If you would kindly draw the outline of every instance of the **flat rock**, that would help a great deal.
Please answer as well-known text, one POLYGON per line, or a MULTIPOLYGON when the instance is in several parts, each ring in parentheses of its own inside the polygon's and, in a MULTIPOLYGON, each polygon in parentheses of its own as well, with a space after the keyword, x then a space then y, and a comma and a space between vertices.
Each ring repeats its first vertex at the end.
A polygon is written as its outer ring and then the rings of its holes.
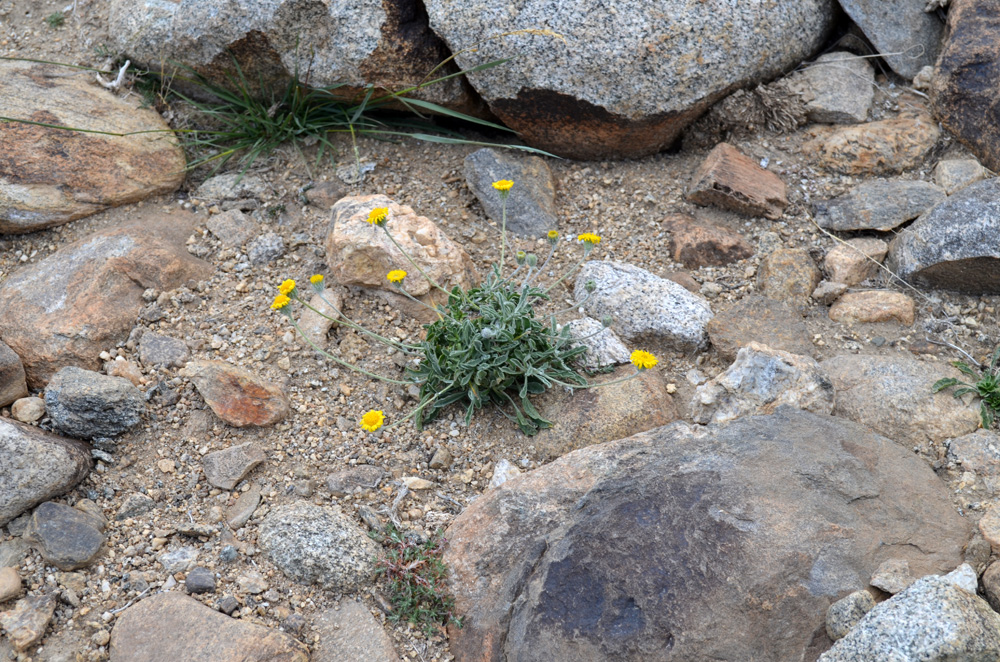
POLYGON ((977 160, 973 159, 940 160, 934 169, 934 180, 948 195, 952 195, 963 188, 986 178, 986 172, 977 160))
POLYGON ((242 444, 209 453, 203 457, 203 467, 206 478, 211 485, 226 490, 231 490, 251 471, 267 459, 261 448, 252 442, 242 444))
POLYGON ((190 361, 180 375, 190 378, 205 401, 216 415, 228 424, 237 427, 272 425, 284 419, 290 411, 288 397, 280 387, 262 380, 259 376, 225 361, 211 360, 190 361))
POLYGON ((314 343, 321 348, 327 344, 327 335, 339 316, 338 311, 342 309, 344 295, 343 288, 324 288, 323 293, 314 293, 308 303, 314 310, 303 307, 298 322, 299 329, 314 343))
POLYGON ((774 349, 786 351, 793 354, 808 355, 815 351, 808 330, 800 313, 787 303, 758 295, 748 295, 714 317, 706 327, 713 346, 725 361, 735 361, 738 350, 755 341, 765 344, 774 349))
POLYGON ((898 292, 879 290, 844 293, 829 309, 829 316, 831 320, 848 324, 893 322, 906 326, 912 326, 915 320, 915 303, 911 296, 898 292))
POLYGON ((81 442, 60 437, 26 425, 0 418, 0 527, 38 504, 69 491, 88 475, 93 465, 89 446, 81 442))
POLYGON ((287 634, 241 620, 233 619, 179 592, 163 592, 140 601, 120 614, 111 633, 110 650, 110 662, 176 662, 180 660, 210 660, 217 662, 309 662, 308 648, 287 634))
POLYGON ((558 225, 555 202, 555 188, 551 170, 542 158, 535 156, 515 156, 505 151, 483 148, 466 156, 464 162, 464 174, 469 189, 481 203, 488 217, 501 227, 503 203, 498 191, 492 188, 492 183, 499 180, 509 180, 515 182, 506 199, 506 228, 508 232, 531 238, 543 237, 548 231, 556 229, 558 225))
POLYGON ((912 576, 908 561, 901 559, 891 558, 883 562, 874 572, 870 581, 871 585, 890 594, 897 594, 913 583, 916 579, 912 576))
POLYGON ((679 422, 621 440, 581 449, 483 494, 457 517, 445 534, 449 542, 443 558, 451 570, 449 584, 463 628, 449 627, 450 649, 459 662, 512 659, 601 661, 610 659, 763 660, 778 662, 814 658, 826 646, 825 615, 832 602, 866 586, 871 573, 886 557, 905 557, 917 573, 943 572, 958 566, 969 531, 968 523, 953 510, 948 489, 921 458, 856 424, 785 407, 771 415, 743 417, 725 426, 692 427, 679 422))
POLYGON ((584 11, 549 0, 527 0, 511 12, 484 0, 457 3, 446 0, 425 2, 431 28, 446 42, 462 70, 519 54, 501 66, 468 73, 468 80, 498 118, 531 145, 564 157, 589 160, 641 157, 667 148, 683 129, 712 104, 735 89, 771 80, 819 50, 834 20, 833 3, 827 0, 808 0, 776 6, 746 5, 731 13, 708 4, 660 0, 623 5, 603 2, 584 11), (504 39, 483 39, 487 35, 509 34, 504 39), (509 33, 528 28, 528 34, 509 33), (540 26, 553 32, 538 32, 540 26))
POLYGON ((948 447, 947 456, 949 460, 956 463, 964 472, 971 472, 981 479, 987 491, 991 496, 1000 493, 1000 435, 991 430, 980 429, 968 434, 952 439, 947 442, 948 447))
POLYGON ((10 567, 0 566, 0 605, 12 599, 20 596, 23 591, 22 581, 15 567, 10 567))
POLYGON ((26 555, 30 549, 29 544, 20 537, 15 537, 0 544, 0 567, 20 567, 26 555))
MULTIPOLYGON (((200 184, 193 194, 193 198, 209 202, 218 202, 251 198, 261 198, 272 189, 269 185, 261 176, 251 173, 233 172, 212 176, 200 184)), ((220 214, 212 217, 213 220, 226 215, 220 214)), ((239 218, 237 215, 230 218, 239 218)))
POLYGON ((326 486, 334 496, 344 496, 352 493, 358 489, 372 489, 377 488, 381 480, 386 473, 383 469, 372 465, 360 465, 340 470, 329 475, 326 481, 326 486))
POLYGON ((198 560, 199 553, 197 549, 189 546, 179 548, 164 552, 157 556, 157 560, 162 565, 164 572, 170 575, 180 572, 186 572, 195 566, 198 560))
MULTIPOLYGON (((829 376, 836 392, 835 415, 863 424, 908 448, 918 447, 925 452, 946 440, 974 432, 979 426, 978 405, 972 406, 955 399, 947 392, 933 393, 931 387, 939 379, 946 377, 961 378, 961 373, 944 362, 924 362, 904 355, 882 356, 841 355, 820 362, 820 366, 829 376)), ((936 449, 930 456, 938 458, 936 449)))
POLYGON ((777 175, 762 168, 757 162, 743 154, 730 144, 720 143, 708 155, 693 176, 687 199, 701 205, 712 205, 750 216, 763 216, 770 219, 779 219, 788 203, 785 184, 777 175))
POLYGON ((848 290, 848 286, 843 283, 832 281, 824 280, 819 283, 810 296, 818 304, 827 306, 831 305, 835 302, 848 290))
POLYGON ((17 602, 11 610, 0 612, 0 628, 6 631, 7 638, 15 650, 19 652, 29 649, 40 641, 53 617, 58 601, 54 594, 27 596, 17 602))
POLYGON ((870 611, 875 607, 876 603, 870 592, 866 590, 856 591, 833 603, 827 611, 826 622, 826 633, 831 640, 836 641, 842 638, 870 611))
POLYGON ((986 601, 954 585, 947 578, 931 575, 916 581, 907 589, 869 611, 850 632, 819 658, 819 662, 863 662, 871 660, 898 660, 902 662, 937 662, 991 660, 1000 658, 1000 616, 992 610, 986 601))
POLYGON ((29 388, 40 389, 61 367, 74 366, 95 370, 101 368, 99 353, 126 340, 144 303, 142 295, 147 288, 169 291, 192 279, 204 279, 213 271, 211 266, 187 253, 185 243, 194 228, 195 217, 179 210, 169 214, 150 210, 136 212, 141 218, 132 223, 100 231, 63 247, 38 263, 23 267, 8 277, 0 287, 0 338, 18 354, 23 362, 29 388))
MULTIPOLYGON (((618 439, 666 424, 678 418, 675 404, 666 390, 662 377, 654 370, 647 370, 635 378, 612 386, 574 390, 568 393, 561 389, 553 388, 534 398, 533 402, 543 416, 554 422, 554 427, 542 430, 529 440, 537 456, 543 459, 553 459, 577 449, 618 439)), ((624 378, 635 373, 635 367, 623 366, 608 374, 590 377, 590 382, 599 383, 624 378)))
POLYGON ((574 346, 583 345, 588 350, 577 358, 577 362, 581 369, 591 372, 608 367, 629 363, 630 359, 630 352, 614 332, 609 328, 605 328, 602 323, 589 317, 569 321, 566 325, 574 346))
POLYGON ((838 244, 825 255, 823 267, 831 281, 843 283, 849 286, 858 285, 877 273, 878 268, 888 252, 888 244, 880 239, 870 238, 854 238, 838 244))
POLYGON ((874 70, 867 60, 848 52, 838 51, 822 55, 793 77, 792 86, 802 95, 808 119, 813 122, 832 124, 852 124, 865 122, 874 97, 874 70))
POLYGON ((803 146, 803 153, 814 154, 819 167, 835 172, 851 175, 881 175, 896 174, 920 165, 936 144, 941 135, 938 125, 929 114, 921 113, 913 115, 902 115, 896 118, 837 128, 817 131, 817 138, 803 146))
POLYGON ((142 99, 119 97, 96 86, 91 71, 72 72, 64 67, 8 60, 0 63, 0 87, 6 91, 0 103, 0 116, 27 120, 38 124, 6 123, 0 135, 0 234, 29 232, 60 225, 105 209, 177 190, 186 175, 184 154, 166 122, 154 110, 139 108, 142 99), (82 131, 71 131, 47 127, 39 124, 73 127, 82 131), (114 136, 84 131, 100 131, 133 135, 114 136))
POLYGON ((240 495, 234 504, 227 509, 226 514, 226 521, 230 528, 237 531, 247 523, 261 503, 261 488, 257 485, 252 485, 250 489, 240 495))
POLYGON ((399 662, 400 659, 389 636, 364 604, 353 600, 344 600, 337 609, 328 609, 317 615, 313 621, 313 629, 319 636, 318 643, 313 650, 311 662, 344 662, 350 660, 363 660, 367 662, 399 662))
POLYGON ((814 359, 770 348, 765 345, 752 342, 739 350, 736 360, 726 371, 697 388, 690 407, 692 421, 701 424, 723 424, 742 416, 773 413, 779 406, 786 405, 816 413, 831 414, 834 407, 834 387, 814 359))
POLYGON ((205 225, 208 229, 224 246, 237 248, 241 247, 257 235, 257 224, 245 215, 242 211, 234 209, 211 216, 205 225))
POLYGON ((754 253, 753 248, 742 235, 717 225, 699 222, 692 217, 681 214, 673 214, 664 219, 663 227, 671 233, 669 247, 672 259, 690 269, 696 269, 707 266, 724 266, 751 257, 754 253))
POLYGON ((763 296, 773 299, 803 305, 807 304, 812 293, 822 278, 822 274, 807 250, 792 248, 780 248, 773 251, 762 260, 757 272, 757 289, 763 296))
POLYGON ((273 563, 292 580, 305 584, 315 584, 326 590, 345 592, 354 591, 373 574, 378 547, 358 526, 335 506, 321 507, 305 502, 276 507, 264 518, 259 527, 259 543, 273 563))
POLYGON ((0 341, 0 408, 9 405, 15 401, 28 395, 25 371, 20 359, 9 346, 0 341))
POLYGON ((816 203, 815 208, 817 223, 820 227, 836 231, 874 230, 889 231, 906 222, 914 219, 927 210, 946 199, 945 189, 930 183, 918 180, 890 180, 876 179, 864 182, 846 194, 832 200, 816 203))
POLYGON ((52 377, 45 390, 45 402, 46 410, 56 429, 70 436, 85 439, 108 438, 117 436, 139 424, 146 407, 142 393, 128 380, 118 377, 113 377, 75 367, 64 367, 52 377))
POLYGON ((64 571, 70 571, 85 567, 93 563, 100 553, 105 540, 104 529, 104 522, 99 518, 67 505, 50 501, 39 505, 33 513, 24 538, 34 544, 48 564, 53 565, 64 571))
POLYGON ((897 275, 916 286, 929 289, 941 289, 974 294, 1000 294, 1000 247, 995 240, 1000 230, 1000 179, 990 179, 970 185, 928 211, 898 235, 891 243, 887 266, 897 275))
POLYGON ((155 502, 152 498, 145 494, 139 493, 134 493, 127 496, 117 511, 115 519, 119 521, 140 516, 149 512, 155 508, 155 502))
POLYGON ((839 4, 870 41, 891 69, 904 78, 913 79, 924 66, 934 65, 939 49, 944 26, 935 13, 925 11, 926 0, 839 0, 839 4))
POLYGON ((712 317, 711 308, 705 299, 688 291, 676 283, 629 264, 606 261, 588 261, 583 264, 576 278, 574 296, 578 302, 587 297, 586 282, 593 279, 597 287, 583 306, 588 316, 598 320, 609 314, 613 321, 611 328, 634 347, 654 353, 672 351, 692 351, 704 348, 708 344, 705 326, 712 317))
POLYGON ((215 576, 209 569, 199 566, 192 569, 185 577, 185 588, 191 594, 211 593, 215 591, 215 576))
POLYGON ((139 352, 142 363, 147 366, 161 365, 165 367, 182 367, 190 357, 190 351, 185 342, 179 339, 149 332, 142 335, 139 345, 139 352))

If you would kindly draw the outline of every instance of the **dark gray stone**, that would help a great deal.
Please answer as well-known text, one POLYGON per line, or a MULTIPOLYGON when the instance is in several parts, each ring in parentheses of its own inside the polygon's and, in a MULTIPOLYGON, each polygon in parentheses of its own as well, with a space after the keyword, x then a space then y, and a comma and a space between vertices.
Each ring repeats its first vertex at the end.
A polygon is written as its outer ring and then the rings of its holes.
POLYGON ((186 344, 181 340, 153 333, 144 333, 140 341, 139 347, 140 359, 145 366, 162 365, 166 367, 182 367, 190 357, 190 351, 186 344))
POLYGON ((260 266, 276 260, 284 255, 286 251, 285 243, 281 236, 273 232, 269 232, 258 237, 250 242, 247 252, 251 265, 260 266))
POLYGON ((28 543, 21 538, 16 538, 6 541, 0 543, 0 568, 7 567, 19 567, 24 559, 25 555, 30 547, 28 543))
POLYGON ((37 546, 40 552, 47 562, 66 572, 88 566, 97 558, 105 539, 103 522, 98 518, 66 505, 53 502, 47 502, 40 505, 33 513, 25 538, 37 546))
POLYGON ((218 599, 217 606, 221 612, 227 615, 231 615, 240 608, 240 603, 232 596, 225 596, 219 600, 218 599))
POLYGON ((29 394, 26 381, 25 371, 19 356, 7 345, 0 340, 0 407, 4 407, 29 394))
POLYGON ((199 566, 194 568, 186 575, 185 584, 187 591, 192 594, 209 593, 214 592, 216 587, 214 574, 206 568, 199 566))
POLYGON ((872 230, 889 231, 908 221, 915 219, 927 210, 946 199, 945 190, 931 183, 918 180, 909 181, 897 180, 886 181, 878 179, 866 181, 848 193, 835 199, 815 203, 815 220, 820 227, 837 231, 872 230))
POLYGON ((923 11, 928 0, 838 0, 841 6, 855 24, 859 26, 889 66, 902 77, 912 79, 925 66, 934 65, 939 51, 944 26, 935 13, 923 11))
POLYGON ((139 424, 145 409, 144 399, 140 391, 130 382, 124 378, 112 377, 76 367, 67 367, 61 369, 51 380, 45 390, 46 409, 54 427, 67 435, 83 439, 107 438, 116 436, 139 424))
POLYGON ((978 295, 1000 293, 1000 242, 996 241, 1000 233, 1000 179, 990 179, 970 185, 928 211, 898 235, 891 243, 887 264, 890 270, 912 284, 922 288, 948 290, 978 295))
POLYGON ((126 519, 140 516, 149 512, 155 508, 155 501, 150 497, 141 493, 134 493, 127 496, 117 512, 115 519, 119 521, 126 519))
POLYGON ((466 183, 482 205, 486 214, 500 226, 502 219, 503 202, 499 192, 492 187, 493 182, 504 179, 514 181, 506 202, 506 227, 508 231, 530 238, 542 237, 549 231, 557 228, 554 185, 551 172, 544 160, 536 156, 518 157, 488 148, 484 148, 470 154, 464 159, 466 183))

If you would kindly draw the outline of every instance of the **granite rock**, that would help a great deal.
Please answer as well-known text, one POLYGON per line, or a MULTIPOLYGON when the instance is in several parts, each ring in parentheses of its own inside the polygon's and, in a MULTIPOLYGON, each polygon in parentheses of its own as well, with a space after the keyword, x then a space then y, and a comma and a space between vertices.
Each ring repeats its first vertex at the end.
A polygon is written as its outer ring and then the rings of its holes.
POLYGON ((75 367, 64 367, 49 382, 45 391, 45 402, 46 410, 55 428, 69 436, 83 439, 108 438, 117 436, 139 424, 146 408, 142 393, 129 380, 109 376, 75 367))

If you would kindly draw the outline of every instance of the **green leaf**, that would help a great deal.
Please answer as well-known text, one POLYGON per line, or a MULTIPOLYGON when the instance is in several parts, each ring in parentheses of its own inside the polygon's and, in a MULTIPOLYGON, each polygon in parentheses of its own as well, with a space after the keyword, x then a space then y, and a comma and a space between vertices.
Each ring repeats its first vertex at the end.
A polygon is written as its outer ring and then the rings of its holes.
POLYGON ((936 393, 946 388, 957 385, 962 383, 959 379, 953 378, 943 378, 934 383, 932 387, 932 391, 936 393))

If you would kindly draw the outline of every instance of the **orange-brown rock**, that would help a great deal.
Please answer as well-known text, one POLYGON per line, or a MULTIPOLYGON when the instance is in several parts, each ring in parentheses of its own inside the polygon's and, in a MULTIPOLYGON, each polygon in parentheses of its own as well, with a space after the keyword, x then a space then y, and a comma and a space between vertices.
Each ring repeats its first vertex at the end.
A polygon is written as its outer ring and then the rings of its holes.
POLYGON ((855 323, 897 322, 905 326, 911 326, 915 319, 915 305, 912 298, 902 293, 890 291, 866 291, 845 293, 830 307, 829 318, 838 322, 855 323))
POLYGON ((27 120, 35 124, 12 122, 0 125, 0 234, 29 232, 69 222, 109 207, 176 190, 185 178, 185 156, 168 126, 154 110, 140 108, 140 97, 118 97, 94 84, 92 73, 42 64, 0 61, 0 116, 27 120), (121 134, 148 132, 135 135, 108 135, 52 128, 45 124, 121 134))
POLYGON ((761 263, 757 275, 757 287, 761 294, 769 298, 804 305, 822 278, 821 273, 806 250, 780 248, 767 255, 761 263))
POLYGON ((754 251, 750 244, 740 235, 720 226, 699 222, 689 216, 682 214, 673 214, 664 219, 663 227, 671 232, 670 245, 671 257, 675 262, 679 262, 689 269, 695 269, 707 266, 723 266, 752 256, 754 251))
POLYGON ((191 362, 181 371, 181 375, 190 378, 199 392, 216 415, 228 424, 238 427, 271 425, 282 420, 288 415, 290 406, 287 396, 280 387, 266 382, 253 373, 226 362, 213 360, 199 360, 191 362))
POLYGON ((785 184, 777 175, 764 169, 757 163, 728 143, 720 143, 708 155, 695 174, 687 198, 696 204, 717 206, 750 216, 762 216, 772 219, 779 219, 788 203, 785 184))
POLYGON ((25 372, 20 358, 4 343, 0 340, 0 407, 9 405, 15 401, 28 395, 25 372))
POLYGON ((175 289, 187 281, 204 279, 213 271, 210 265, 191 256, 184 245, 194 226, 194 216, 181 211, 171 213, 145 211, 132 222, 91 235, 64 247, 38 263, 20 268, 0 286, 0 338, 20 356, 31 388, 41 388, 56 371, 69 365, 97 371, 100 367, 100 352, 126 339, 143 304, 142 292, 149 287, 162 291, 175 289))
POLYGON ((830 280, 850 286, 856 285, 876 274, 878 268, 888 252, 888 244, 879 239, 871 238, 855 238, 838 245, 828 252, 824 260, 824 268, 830 280))
POLYGON ((929 114, 921 112, 913 115, 902 115, 896 118, 827 130, 818 130, 819 136, 802 147, 804 151, 815 155, 817 165, 828 170, 852 175, 893 174, 915 167, 923 161, 937 142, 941 134, 937 124, 929 114))

